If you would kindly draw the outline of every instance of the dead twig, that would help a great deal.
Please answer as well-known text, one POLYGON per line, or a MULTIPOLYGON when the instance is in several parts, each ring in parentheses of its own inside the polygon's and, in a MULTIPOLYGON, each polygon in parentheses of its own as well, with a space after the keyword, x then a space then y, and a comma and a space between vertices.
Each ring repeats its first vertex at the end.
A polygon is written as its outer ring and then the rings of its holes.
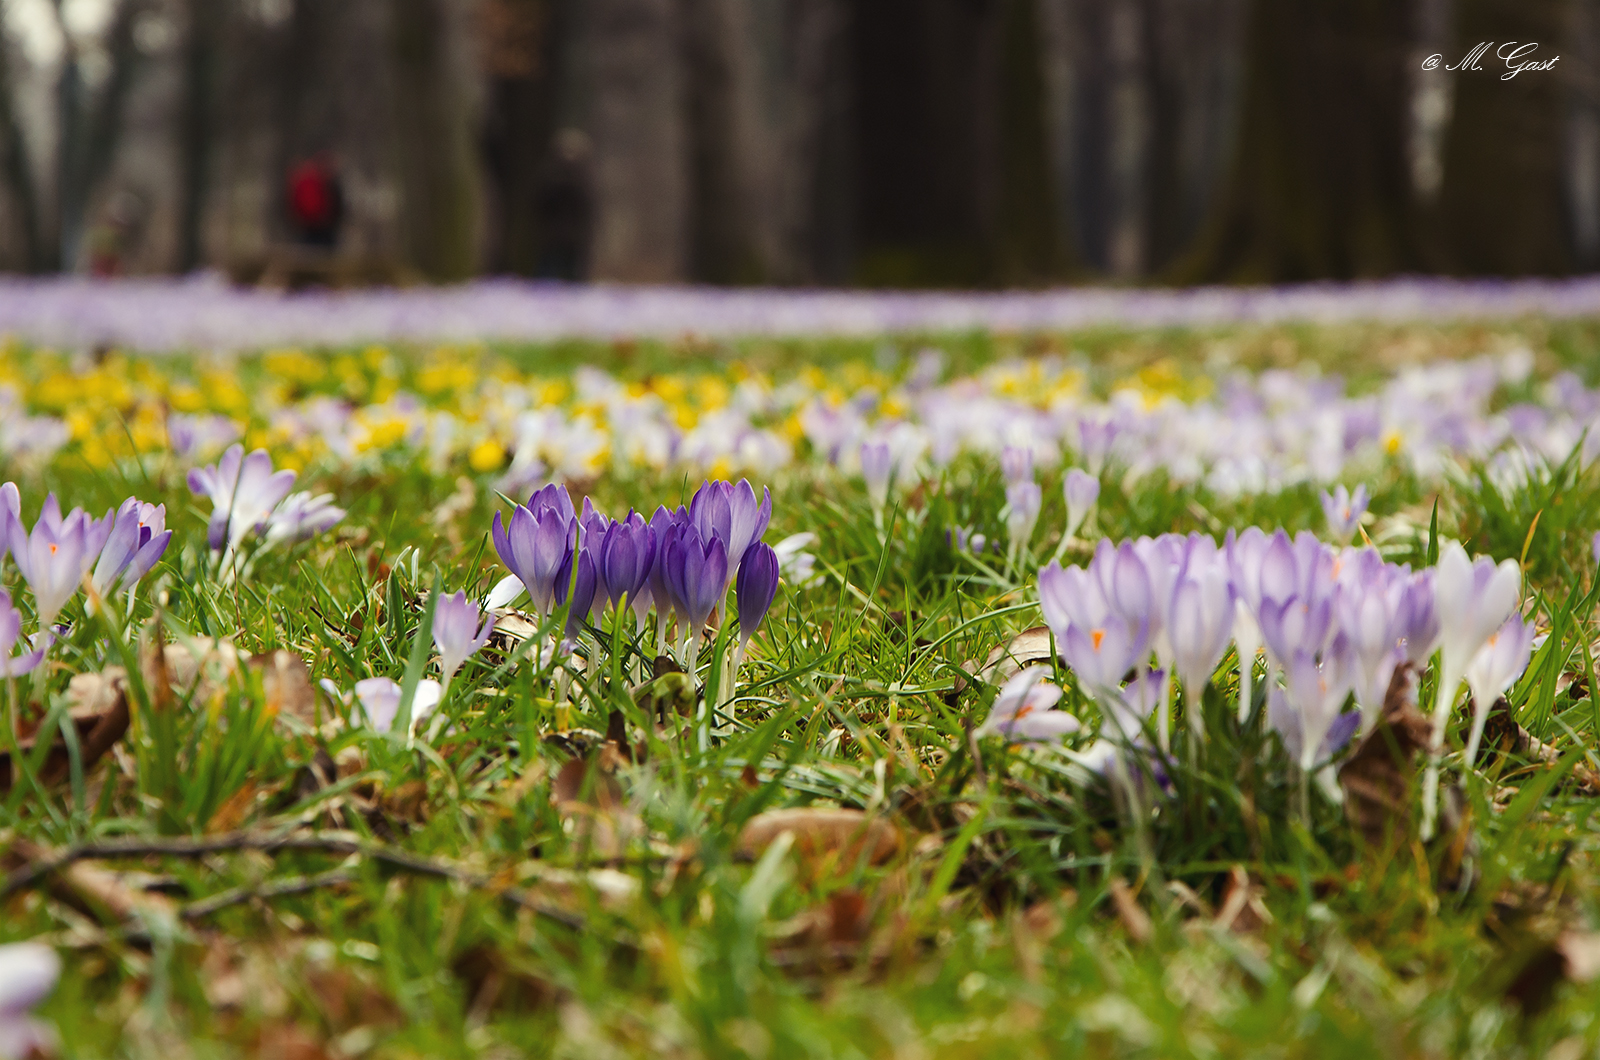
POLYGON ((237 887, 185 905, 178 910, 178 917, 190 921, 202 919, 223 909, 257 899, 269 899, 305 893, 324 888, 341 886, 358 881, 360 875, 347 869, 336 869, 318 874, 292 877, 251 886, 237 887))
POLYGON ((587 927, 585 918, 548 903, 523 890, 502 886, 495 877, 470 870, 446 861, 427 858, 366 841, 349 832, 293 833, 234 832, 205 837, 145 837, 108 840, 60 848, 33 859, 6 876, 0 886, 0 900, 26 889, 80 861, 148 857, 202 858, 221 853, 253 851, 270 854, 296 852, 354 855, 407 873, 449 880, 476 889, 492 891, 508 903, 578 931, 587 927))

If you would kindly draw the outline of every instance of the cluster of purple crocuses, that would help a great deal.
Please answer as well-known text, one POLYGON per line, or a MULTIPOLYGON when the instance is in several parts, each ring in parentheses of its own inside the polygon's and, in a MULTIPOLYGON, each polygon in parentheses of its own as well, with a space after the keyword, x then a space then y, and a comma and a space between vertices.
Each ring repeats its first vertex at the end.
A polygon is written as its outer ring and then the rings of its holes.
POLYGON ((545 616, 570 602, 566 637, 575 641, 586 620, 596 623, 630 608, 642 629, 653 606, 656 614, 657 651, 666 650, 668 625, 676 619, 679 658, 692 670, 711 615, 723 616, 729 589, 736 589, 739 634, 735 666, 770 609, 779 580, 779 556, 761 540, 771 518, 771 495, 765 488, 759 503, 750 482, 705 481, 685 508, 659 507, 648 521, 635 510, 616 520, 596 511, 587 497, 578 511, 563 484, 546 485, 514 509, 508 522, 497 512, 492 529, 494 548, 513 575, 491 593, 490 604, 502 606, 515 599, 517 585, 526 590, 537 612, 545 616))
POLYGON ((21 632, 22 618, 8 591, 0 589, 0 677, 16 677, 30 672, 39 665, 47 651, 56 619, 87 578, 98 597, 130 592, 164 554, 172 534, 165 527, 165 505, 149 505, 132 496, 97 520, 78 507, 63 515, 54 493, 47 495, 31 532, 22 519, 19 487, 9 482, 0 485, 0 559, 9 554, 32 592, 40 635, 25 639, 21 632), (31 650, 12 655, 19 642, 31 650))
MULTIPOLYGON (((1534 630, 1519 614, 1521 573, 1515 561, 1471 560, 1458 542, 1444 542, 1437 565, 1420 571, 1387 562, 1372 548, 1334 548, 1306 532, 1296 537, 1252 528, 1228 536, 1223 546, 1201 534, 1100 542, 1088 565, 1063 567, 1053 560, 1039 574, 1040 604, 1062 658, 1107 719, 1093 756, 1100 762, 1142 736, 1153 715, 1156 748, 1164 755, 1170 748, 1172 678, 1181 686, 1188 730, 1198 746, 1205 738, 1199 698, 1232 644, 1239 659, 1240 719, 1250 719, 1256 655, 1265 653, 1266 719, 1297 766, 1308 774, 1329 761, 1357 731, 1375 725, 1395 670, 1403 661, 1421 669, 1439 652, 1439 693, 1433 716, 1434 753, 1427 796, 1431 803, 1446 724, 1462 680, 1469 685, 1473 711, 1464 760, 1474 760, 1488 709, 1520 676, 1528 665, 1534 630)), ((988 728, 1022 740, 1054 740, 1064 729, 1041 705, 1048 696, 1035 675, 1002 693, 988 728)))

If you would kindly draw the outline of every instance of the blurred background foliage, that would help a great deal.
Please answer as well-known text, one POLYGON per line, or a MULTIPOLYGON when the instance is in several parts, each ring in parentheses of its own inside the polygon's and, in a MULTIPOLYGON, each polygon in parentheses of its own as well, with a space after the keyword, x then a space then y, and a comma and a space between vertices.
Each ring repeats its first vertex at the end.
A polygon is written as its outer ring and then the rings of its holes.
POLYGON ((0 0, 0 271, 147 274, 213 268, 271 286, 453 280, 487 274, 609 281, 914 286, 1038 286, 1066 282, 1280 282, 1403 274, 1556 275, 1600 265, 1600 102, 1592 62, 1600 46, 1596 0, 0 0), (292 189, 309 171, 334 190, 325 229, 309 230, 292 189), (1525 58, 1559 61, 1508 80, 1498 50, 1510 41, 1538 44, 1525 58), (1450 70, 1480 42, 1491 42, 1478 70, 1450 70))

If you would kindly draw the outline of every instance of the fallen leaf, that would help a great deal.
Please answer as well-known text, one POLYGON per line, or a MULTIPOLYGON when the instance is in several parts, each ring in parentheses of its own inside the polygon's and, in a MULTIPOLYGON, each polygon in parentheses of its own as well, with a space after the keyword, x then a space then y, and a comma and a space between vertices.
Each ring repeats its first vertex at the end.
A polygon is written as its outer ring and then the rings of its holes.
POLYGON ((1037 626, 1017 634, 991 651, 978 675, 987 684, 1000 685, 1022 670, 1034 665, 1053 665, 1052 634, 1048 626, 1037 626))
MULTIPOLYGON (((125 735, 130 725, 129 709, 122 685, 103 680, 100 675, 77 675, 95 677, 96 685, 93 696, 81 702, 74 701, 68 708, 68 717, 76 732, 80 761, 85 772, 125 735)), ((71 757, 58 731, 50 733, 52 747, 39 773, 40 782, 48 784, 59 782, 70 773, 71 757)), ((21 723, 19 734, 18 747, 25 756, 31 754, 36 745, 38 721, 21 723)), ((10 750, 0 750, 0 791, 9 791, 13 780, 10 750)))
POLYGON ((317 725, 316 693, 311 681, 309 668, 303 659, 286 650, 281 649, 268 653, 247 658, 249 666, 260 673, 268 711, 276 716, 293 718, 309 727, 317 725))
MULTIPOLYGON (((1495 754, 1513 754, 1531 763, 1553 766, 1563 757, 1560 750, 1535 738, 1513 718, 1508 701, 1503 696, 1492 705, 1486 719, 1478 763, 1481 767, 1489 762, 1495 754)), ((1571 780, 1588 793, 1600 793, 1600 776, 1586 763, 1581 762, 1575 765, 1570 775, 1571 780)))
POLYGON ((1221 930, 1245 933, 1252 932, 1271 922, 1273 918, 1264 903, 1265 888, 1252 882, 1243 866, 1235 865, 1230 869, 1228 884, 1222 903, 1213 922, 1213 926, 1221 930))
POLYGON ((1430 723, 1417 711, 1415 671, 1406 663, 1395 670, 1379 720, 1339 770, 1339 780, 1344 791, 1346 816, 1372 849, 1387 843, 1404 843, 1412 828, 1415 776, 1413 761, 1418 752, 1425 750, 1431 737, 1430 723))
POLYGON ((1136 898, 1126 882, 1119 877, 1114 876, 1109 881, 1108 890, 1113 909, 1132 940, 1139 943, 1147 943, 1154 936, 1154 926, 1149 916, 1138 903, 1136 898))
POLYGON ((893 823, 856 809, 807 807, 766 811, 750 819, 741 831, 737 846, 738 854, 749 859, 757 857, 784 832, 793 832, 795 851, 808 859, 833 854, 843 854, 846 861, 855 861, 865 853, 869 863, 880 864, 890 859, 902 848, 901 832, 893 823))
POLYGON ((1566 977, 1572 982, 1590 982, 1600 977, 1600 932, 1566 931, 1558 938, 1555 945, 1563 959, 1566 977))

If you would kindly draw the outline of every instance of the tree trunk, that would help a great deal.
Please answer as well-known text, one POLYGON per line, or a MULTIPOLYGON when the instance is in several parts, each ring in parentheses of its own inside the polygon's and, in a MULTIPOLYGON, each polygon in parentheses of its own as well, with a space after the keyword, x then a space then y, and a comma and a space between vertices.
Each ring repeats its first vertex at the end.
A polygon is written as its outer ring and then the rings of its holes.
POLYGON ((483 7, 484 64, 488 85, 482 147, 492 198, 487 234, 487 266, 494 272, 534 275, 540 270, 542 241, 540 208, 541 187, 551 163, 551 145, 555 134, 557 49, 565 37, 559 4, 551 0, 485 0, 483 7))
POLYGON ((591 269, 595 279, 626 282, 677 282, 686 279, 689 259, 689 176, 681 63, 681 40, 675 0, 591 0, 583 5, 591 91, 589 123, 593 146, 592 172, 595 218, 591 269))
POLYGON ((219 46, 220 5, 214 0, 187 0, 185 8, 187 23, 183 57, 184 99, 180 125, 180 172, 181 194, 178 267, 184 273, 198 268, 204 261, 204 225, 213 141, 214 118, 212 107, 215 96, 215 61, 219 46))
POLYGON ((0 166, 11 209, 22 243, 20 265, 30 272, 42 271, 46 267, 44 239, 40 224, 39 198, 32 167, 28 144, 22 130, 12 89, 10 40, 0 30, 0 166))
POLYGON ((1483 70, 1462 70, 1456 76, 1454 116, 1446 140, 1443 184, 1439 196, 1439 220, 1451 268, 1464 274, 1559 274, 1571 270, 1572 257, 1562 171, 1568 102, 1561 63, 1551 72, 1525 72, 1505 81, 1506 63, 1494 53, 1508 41, 1541 42, 1535 57, 1546 59, 1563 51, 1571 5, 1565 0, 1459 0, 1457 38, 1461 42, 1495 41, 1479 64, 1483 70))
POLYGON ((1594 0, 1574 0, 1572 43, 1574 63, 1563 74, 1571 95, 1572 109, 1568 132, 1567 171, 1568 194, 1571 205, 1574 264, 1585 271, 1600 265, 1600 75, 1600 5, 1594 0))
POLYGON ((394 0, 395 111, 403 200, 402 221, 411 262, 432 280, 453 281, 468 278, 478 270, 480 224, 476 137, 472 94, 477 74, 469 59, 469 10, 464 0, 394 0))
POLYGON ((1174 279, 1264 282, 1380 276, 1415 267, 1419 261, 1406 161, 1407 59, 1410 54, 1410 27, 1406 7, 1391 0, 1252 0, 1247 32, 1246 69, 1240 129, 1220 206, 1194 252, 1173 271, 1174 279))

